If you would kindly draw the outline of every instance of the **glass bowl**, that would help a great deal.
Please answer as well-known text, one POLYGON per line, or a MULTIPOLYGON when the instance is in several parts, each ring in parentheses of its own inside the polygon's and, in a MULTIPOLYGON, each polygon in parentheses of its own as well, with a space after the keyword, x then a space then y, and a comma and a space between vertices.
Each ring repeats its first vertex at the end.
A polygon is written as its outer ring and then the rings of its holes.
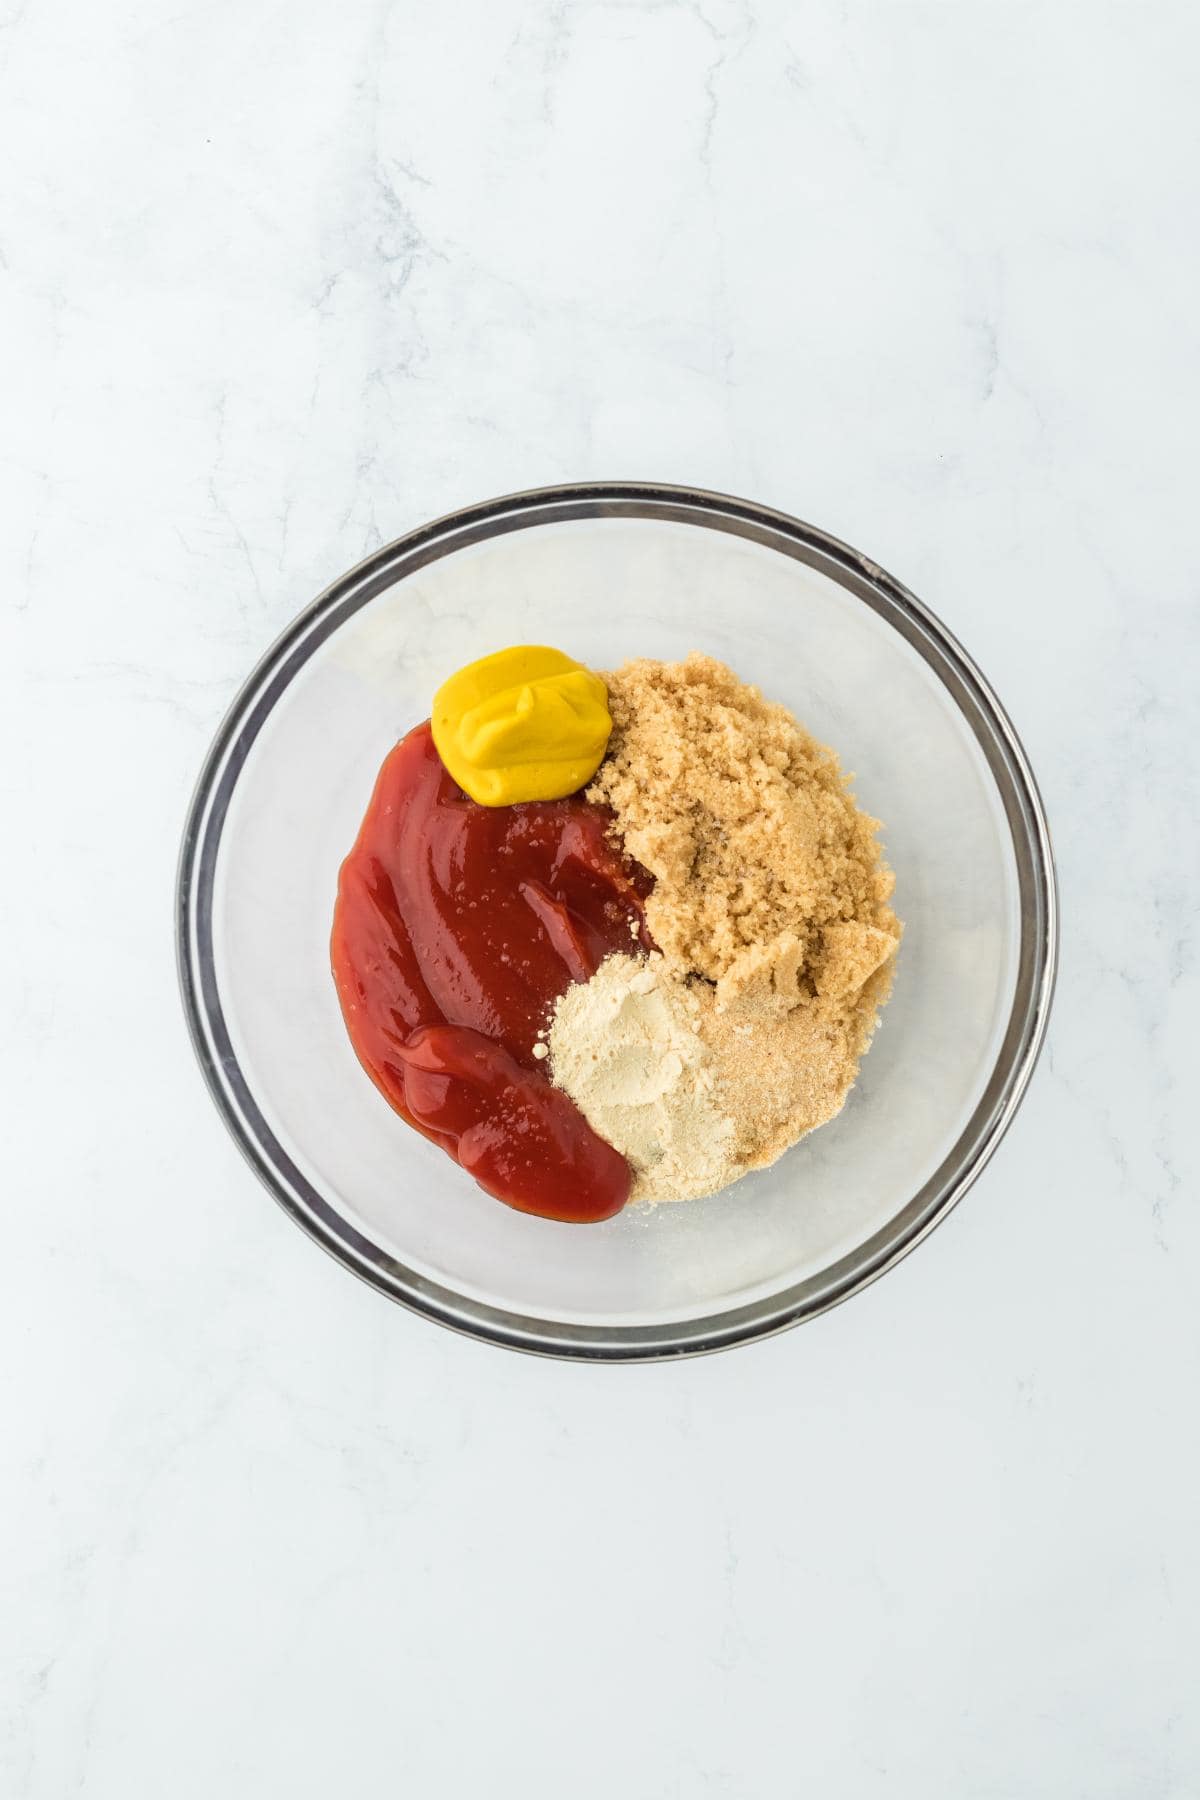
POLYGON ((213 1099, 249 1162, 290 1215, 348 1268, 411 1309, 495 1343, 551 1354, 618 1361, 709 1351, 791 1326, 858 1291, 912 1248, 968 1189, 1011 1122, 1037 1057, 1051 1000, 1057 944, 1051 847, 1036 786, 1015 733, 979 671, 927 608, 869 560, 817 529, 752 503, 684 488, 608 482, 540 490, 473 505, 384 547, 335 583, 278 639, 235 700, 209 752, 187 822, 178 881, 178 959, 189 1026, 213 1099), (552 642, 601 671, 636 655, 676 660, 693 648, 712 653, 789 708, 855 772, 858 802, 880 820, 905 930, 893 996, 844 1112, 773 1165, 709 1200, 626 1210, 603 1225, 567 1225, 526 1216, 498 1203, 391 1111, 357 1063, 342 1022, 329 969, 328 944, 336 880, 386 751, 428 712, 432 692, 448 672, 492 649, 516 642, 552 642))

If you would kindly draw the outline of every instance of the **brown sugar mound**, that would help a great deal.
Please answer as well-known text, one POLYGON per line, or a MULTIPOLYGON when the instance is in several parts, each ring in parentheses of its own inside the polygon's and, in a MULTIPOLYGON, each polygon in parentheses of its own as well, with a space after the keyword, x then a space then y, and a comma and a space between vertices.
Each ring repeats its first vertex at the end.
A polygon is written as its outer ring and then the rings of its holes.
POLYGON ((874 971, 863 986, 836 999, 803 1000, 783 1011, 750 992, 726 1005, 700 1003, 699 1036, 713 1054, 715 1072, 713 1100, 734 1122, 730 1180, 740 1173, 768 1165, 804 1135, 835 1117, 845 1102, 891 986, 892 963, 890 958, 874 971))
POLYGON ((714 658, 694 653, 680 664, 636 659, 606 677, 614 729, 608 753, 587 795, 612 809, 623 848, 655 876, 645 922, 663 956, 664 977, 688 984, 698 1005, 696 1030, 712 1054, 715 1098, 735 1126, 726 1179, 764 1164, 841 1109, 890 988, 893 960, 902 929, 888 903, 894 883, 877 841, 877 822, 858 810, 834 752, 812 738, 785 707, 769 702, 714 658))
POLYGON ((694 653, 680 664, 636 659, 606 678, 614 730, 608 754, 587 796, 612 808, 625 849, 654 875, 656 884, 647 906, 647 926, 668 962, 717 982, 722 999, 765 984, 787 1002, 800 997, 833 996, 862 985, 895 948, 900 928, 888 904, 894 882, 876 843, 877 822, 857 810, 834 752, 815 741, 783 706, 769 702, 712 657, 694 653))

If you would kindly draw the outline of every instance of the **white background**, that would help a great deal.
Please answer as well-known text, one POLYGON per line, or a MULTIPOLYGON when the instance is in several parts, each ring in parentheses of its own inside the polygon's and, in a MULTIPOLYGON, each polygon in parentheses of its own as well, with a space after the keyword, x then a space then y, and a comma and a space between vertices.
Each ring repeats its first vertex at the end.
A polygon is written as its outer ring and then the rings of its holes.
POLYGON ((4 0, 0 46, 0 424, 4 881, 0 1793, 40 1800, 354 1795, 658 1797, 1184 1797, 1198 1794, 1200 1231, 1196 1216, 1197 552, 1199 25, 1191 2, 643 0, 4 0), (308 1243, 255 1183, 214 1116, 187 1047, 172 972, 171 887, 181 816, 207 742, 240 677, 302 603, 375 544, 460 503, 541 482, 610 475, 704 483, 782 506, 846 537, 914 587, 968 645, 1007 702, 1043 784, 1061 867, 1065 946, 1051 1041, 1021 1115, 993 1165, 952 1219, 886 1280, 825 1319, 769 1343, 678 1366, 605 1369, 530 1362, 438 1331, 363 1288, 308 1243))

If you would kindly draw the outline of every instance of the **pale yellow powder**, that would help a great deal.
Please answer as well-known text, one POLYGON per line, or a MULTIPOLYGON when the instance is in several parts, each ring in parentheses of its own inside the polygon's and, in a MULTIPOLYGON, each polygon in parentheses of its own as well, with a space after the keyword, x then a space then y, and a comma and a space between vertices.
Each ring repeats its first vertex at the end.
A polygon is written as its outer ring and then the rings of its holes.
POLYGON ((573 1099, 595 1131, 627 1157, 634 1174, 633 1198, 652 1200, 693 1198, 716 1190, 732 1179, 736 1161, 734 1124, 714 1099, 715 1060, 696 1029, 700 1006, 684 986, 666 974, 661 956, 639 957, 611 955, 588 982, 570 986, 558 1002, 549 1035, 552 1077, 573 1099))

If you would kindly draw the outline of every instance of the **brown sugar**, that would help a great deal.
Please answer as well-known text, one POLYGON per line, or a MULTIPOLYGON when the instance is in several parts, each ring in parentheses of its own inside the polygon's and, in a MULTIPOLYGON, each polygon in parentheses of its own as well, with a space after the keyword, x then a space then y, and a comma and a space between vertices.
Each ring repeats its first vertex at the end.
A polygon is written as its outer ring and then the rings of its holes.
POLYGON ((889 939, 893 948, 900 929, 888 905, 894 881, 876 843, 877 822, 857 810, 834 752, 814 740, 783 706, 768 702, 714 658, 694 653, 680 664, 636 659, 606 677, 615 732, 587 797, 612 807, 626 851, 654 875, 656 884, 647 906, 648 928, 669 962, 723 984, 730 996, 767 975, 784 995, 833 993, 865 978, 889 939))
POLYGON ((736 1174, 768 1165, 804 1135, 835 1117, 845 1102, 891 986, 892 955, 861 986, 838 999, 802 999, 785 1011, 749 994, 724 1006, 703 1006, 697 1030, 713 1053, 715 1069, 714 1100, 734 1123, 733 1156, 736 1174))
POLYGON ((695 1032, 707 1050, 713 1102, 732 1127, 721 1184, 772 1161, 799 1137, 840 1111, 887 995, 901 927, 889 904, 894 881, 877 844, 877 823, 857 809, 835 753, 812 738, 783 706, 772 704, 713 658, 694 653, 680 664, 637 659, 606 677, 614 728, 608 754, 587 794, 610 808, 624 849, 656 877, 646 910, 647 926, 662 954, 660 980, 685 986, 695 1032))

